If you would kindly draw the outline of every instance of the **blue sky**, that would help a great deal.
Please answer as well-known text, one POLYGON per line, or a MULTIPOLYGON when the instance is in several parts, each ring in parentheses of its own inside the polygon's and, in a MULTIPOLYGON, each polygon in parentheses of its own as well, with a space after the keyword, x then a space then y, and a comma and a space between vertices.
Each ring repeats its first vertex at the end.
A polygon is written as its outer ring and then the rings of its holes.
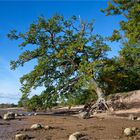
MULTIPOLYGON (((4 102, 11 103, 16 103, 21 95, 20 91, 19 90, 20 86, 19 79, 22 75, 30 71, 33 67, 33 62, 25 65, 25 67, 20 68, 15 71, 10 70, 9 61, 11 60, 15 60, 21 52, 22 51, 18 49, 18 43, 20 42, 14 41, 10 41, 6 36, 10 29, 16 29, 19 31, 23 32, 27 30, 29 26, 29 24, 36 20, 38 16, 42 15, 48 18, 52 16, 53 14, 58 13, 59 13, 67 17, 74 15, 79 16, 79 14, 82 19, 88 20, 95 19, 95 23, 94 32, 104 36, 110 36, 113 30, 119 27, 119 24, 118 24, 121 19, 121 17, 117 16, 115 17, 111 16, 107 17, 102 13, 100 12, 100 8, 104 8, 107 7, 107 0, 92 0, 88 1, 84 0, 80 1, 80 0, 76 1, 72 0, 73 1, 58 1, 60 0, 54 1, 36 1, 38 0, 34 1, 33 0, 29 1, 14 1, 10 0, 12 1, 0 1, 0 20, 1 18, 0 25, 0 103, 4 102)), ((119 44, 115 43, 111 44, 112 50, 109 54, 110 57, 116 55, 119 49, 119 44)), ((40 89, 37 90, 32 92, 32 94, 40 93, 40 89)))

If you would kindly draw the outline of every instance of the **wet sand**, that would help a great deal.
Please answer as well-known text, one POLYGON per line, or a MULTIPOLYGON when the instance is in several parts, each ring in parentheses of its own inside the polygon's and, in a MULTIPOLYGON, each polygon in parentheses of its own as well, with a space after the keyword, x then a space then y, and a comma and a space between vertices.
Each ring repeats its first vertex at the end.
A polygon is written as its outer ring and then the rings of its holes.
MULTIPOLYGON (((30 136, 32 140, 68 140, 69 135, 75 132, 82 132, 85 136, 80 139, 81 140, 126 140, 130 139, 126 137, 123 134, 123 129, 127 127, 136 127, 140 128, 140 121, 136 121, 128 120, 128 117, 126 113, 124 118, 113 117, 103 117, 97 118, 99 117, 95 117, 88 119, 79 119, 78 117, 74 116, 70 113, 70 115, 61 111, 61 114, 57 113, 52 115, 46 115, 28 116, 16 117, 16 119, 15 120, 5 121, 1 119, 0 120, 0 140, 14 140, 14 136, 18 133, 21 133, 26 134, 30 136), (39 123, 44 126, 49 125, 53 127, 53 129, 47 130, 44 129, 31 131, 32 130, 27 130, 33 123, 39 123)), ((140 134, 137 135, 131 138, 132 140, 137 138, 137 140, 140 140, 140 134)), ((4 112, 8 112, 3 110, 1 111, 0 112, 2 116, 4 112)), ((15 112, 19 112, 19 110, 12 110, 15 112)))

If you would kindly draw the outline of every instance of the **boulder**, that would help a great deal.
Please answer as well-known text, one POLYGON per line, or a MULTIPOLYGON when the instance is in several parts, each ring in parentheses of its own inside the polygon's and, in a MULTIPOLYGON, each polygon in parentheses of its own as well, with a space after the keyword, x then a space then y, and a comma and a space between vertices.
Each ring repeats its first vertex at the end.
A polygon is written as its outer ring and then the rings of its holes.
POLYGON ((15 140, 29 140, 29 136, 24 134, 16 134, 15 136, 15 140))
POLYGON ((79 132, 76 132, 74 133, 69 136, 69 140, 78 140, 81 136, 82 138, 83 134, 79 132))
POLYGON ((131 128, 125 128, 124 130, 124 134, 127 136, 132 136, 134 132, 131 128))
POLYGON ((33 130, 41 129, 42 128, 41 124, 34 124, 29 128, 33 130))
POLYGON ((5 113, 3 119, 6 120, 16 119, 15 118, 15 113, 11 112, 7 112, 6 115, 5 113))
POLYGON ((82 112, 80 113, 79 114, 79 118, 86 119, 90 118, 89 114, 86 112, 82 112))

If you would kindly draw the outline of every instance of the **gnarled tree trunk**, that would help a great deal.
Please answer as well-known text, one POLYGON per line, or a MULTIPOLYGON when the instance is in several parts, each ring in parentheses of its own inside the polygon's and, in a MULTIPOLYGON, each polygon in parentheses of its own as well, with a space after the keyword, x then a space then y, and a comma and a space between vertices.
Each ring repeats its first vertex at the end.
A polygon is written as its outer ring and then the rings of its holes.
POLYGON ((97 94, 99 100, 99 98, 104 98, 104 94, 102 90, 98 85, 95 80, 96 79, 92 79, 91 81, 97 94))
POLYGON ((94 78, 93 80, 92 78, 91 83, 93 84, 94 88, 95 91, 98 97, 98 98, 95 104, 91 103, 88 107, 88 109, 86 110, 88 114, 88 116, 92 115, 94 111, 95 112, 101 112, 105 110, 109 110, 107 103, 106 105, 105 97, 104 93, 101 88, 100 88, 94 78))
POLYGON ((98 98, 97 102, 93 105, 91 107, 92 112, 94 109, 101 110, 108 110, 109 109, 106 103, 105 99, 105 95, 101 88, 100 88, 95 80, 96 79, 92 79, 92 82, 96 93, 98 97, 98 98))

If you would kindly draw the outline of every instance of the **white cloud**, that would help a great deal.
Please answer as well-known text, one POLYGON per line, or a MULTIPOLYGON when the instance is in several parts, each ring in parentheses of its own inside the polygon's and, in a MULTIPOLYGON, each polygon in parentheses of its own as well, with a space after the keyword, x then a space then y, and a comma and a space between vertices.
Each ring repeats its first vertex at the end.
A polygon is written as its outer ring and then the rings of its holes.
MULTIPOLYGON (((17 103, 22 94, 19 89, 20 89, 20 83, 19 81, 20 77, 28 71, 30 71, 31 68, 26 68, 26 70, 22 71, 20 70, 22 69, 18 69, 15 71, 10 70, 10 68, 9 61, 8 61, 4 59, 0 58, 0 103, 17 103)), ((33 90, 31 94, 32 95, 41 93, 42 88, 38 88, 37 90, 33 90)))
POLYGON ((16 101, 20 96, 20 92, 19 90, 20 86, 19 79, 22 74, 23 73, 21 73, 18 71, 15 72, 15 71, 10 70, 10 68, 9 61, 4 60, 6 59, 0 58, 0 102, 16 102, 16 101))

